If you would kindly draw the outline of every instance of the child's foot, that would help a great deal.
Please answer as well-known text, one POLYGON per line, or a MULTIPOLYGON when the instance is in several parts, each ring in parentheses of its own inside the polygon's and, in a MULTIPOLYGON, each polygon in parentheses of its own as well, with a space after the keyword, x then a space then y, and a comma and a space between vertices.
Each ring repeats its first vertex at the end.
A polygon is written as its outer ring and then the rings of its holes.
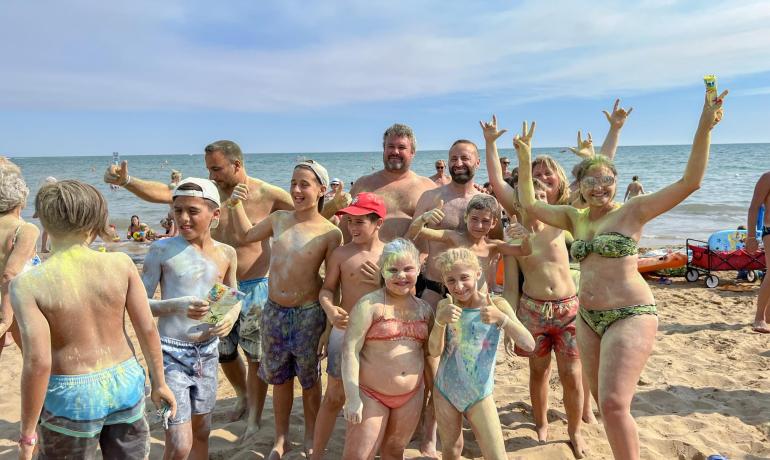
POLYGON ((540 444, 545 444, 547 441, 548 430, 548 426, 549 425, 545 424, 544 425, 535 427, 535 430, 537 434, 538 440, 540 444))
POLYGON ((312 434, 310 436, 306 436, 304 440, 304 450, 306 458, 311 458, 313 455, 314 449, 313 451, 313 446, 314 440, 312 434))
POLYGON ((582 417, 582 421, 587 424, 593 424, 597 423, 597 420, 592 410, 588 410, 583 413, 582 417))
POLYGON ((764 333, 770 333, 770 326, 764 321, 755 321, 752 328, 755 332, 764 333))
POLYGON ((586 452, 587 447, 585 441, 579 433, 574 434, 570 435, 570 443, 574 454, 577 459, 585 458, 586 452))
POLYGON ((288 441, 284 439, 276 440, 276 441, 270 453, 267 458, 267 460, 281 460, 286 453, 290 450, 290 445, 288 441))
POLYGON ((247 408, 246 397, 238 396, 235 405, 232 410, 227 413, 228 420, 231 422, 235 422, 239 420, 243 417, 246 412, 247 408))

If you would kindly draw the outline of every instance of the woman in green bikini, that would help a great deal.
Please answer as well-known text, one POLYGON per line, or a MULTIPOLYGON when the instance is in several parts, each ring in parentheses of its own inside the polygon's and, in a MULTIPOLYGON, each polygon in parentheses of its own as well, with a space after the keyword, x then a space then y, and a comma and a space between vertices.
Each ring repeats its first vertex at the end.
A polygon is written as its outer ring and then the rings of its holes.
POLYGON ((684 174, 680 180, 652 194, 636 196, 623 205, 613 202, 616 192, 616 171, 612 161, 601 155, 585 160, 578 171, 579 192, 589 207, 579 210, 571 206, 557 206, 536 200, 531 175, 531 132, 527 132, 525 122, 523 135, 513 137, 519 160, 519 198, 524 209, 546 224, 570 231, 576 238, 571 249, 572 256, 581 263, 577 340, 584 371, 587 375, 591 390, 600 408, 605 429, 615 459, 638 459, 640 455, 638 434, 630 409, 637 381, 651 352, 658 324, 654 298, 646 282, 637 271, 637 244, 645 223, 677 205, 699 188, 705 173, 709 154, 710 131, 722 117, 722 101, 726 91, 713 101, 707 98, 694 139, 692 149, 684 174))

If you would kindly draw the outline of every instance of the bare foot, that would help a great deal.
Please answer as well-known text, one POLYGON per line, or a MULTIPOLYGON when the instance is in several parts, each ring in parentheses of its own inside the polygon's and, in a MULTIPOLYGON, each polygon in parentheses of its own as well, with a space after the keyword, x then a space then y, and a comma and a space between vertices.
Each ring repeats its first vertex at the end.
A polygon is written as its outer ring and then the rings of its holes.
POLYGON ((587 424, 593 424, 597 423, 597 420, 592 410, 588 410, 587 412, 586 410, 582 416, 582 421, 587 424))
POLYGON ((270 453, 267 458, 267 460, 281 460, 286 453, 290 450, 290 443, 286 440, 276 440, 276 441, 270 453))
POLYGON ((755 332, 764 333, 770 333, 770 326, 764 321, 755 321, 752 328, 755 332))
POLYGON ((311 458, 313 455, 314 449, 313 451, 313 446, 314 440, 312 434, 310 436, 306 436, 304 442, 304 450, 306 458, 311 458))
POLYGON ((438 453, 436 449, 436 444, 435 440, 424 440, 421 444, 419 449, 421 456, 429 458, 438 459, 439 457, 438 453))
POLYGON ((587 447, 585 441, 579 433, 574 434, 570 436, 570 443, 574 454, 577 459, 585 458, 586 450, 587 447))
POLYGON ((547 441, 548 430, 548 426, 549 425, 545 424, 542 426, 537 427, 536 425, 535 430, 537 434, 538 440, 540 444, 545 444, 547 441))
POLYGON ((258 433, 262 426, 258 423, 253 424, 248 421, 245 433, 242 436, 239 441, 240 443, 244 443, 248 441, 252 436, 258 433))
POLYGON ((247 403, 245 397, 239 396, 232 410, 230 410, 227 414, 228 421, 235 422, 239 420, 243 417, 246 412, 247 408, 247 403))
POLYGON ((40 253, 50 253, 50 250, 48 249, 42 249, 41 248, 40 253))

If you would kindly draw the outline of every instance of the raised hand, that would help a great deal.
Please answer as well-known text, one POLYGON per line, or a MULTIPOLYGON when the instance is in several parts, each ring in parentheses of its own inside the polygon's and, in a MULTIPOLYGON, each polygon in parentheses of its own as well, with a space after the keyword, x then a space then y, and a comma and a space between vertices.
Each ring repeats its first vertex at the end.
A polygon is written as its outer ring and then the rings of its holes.
POLYGON ((613 110, 611 114, 604 110, 603 113, 609 122, 612 129, 621 129, 626 121, 627 117, 630 115, 633 110, 633 107, 629 108, 627 111, 621 107, 619 107, 620 99, 616 99, 615 104, 614 102, 613 110))
POLYGON ((123 160, 120 165, 110 164, 104 174, 103 178, 104 182, 109 184, 121 186, 126 184, 128 181, 128 177, 127 160, 123 160))
POLYGON ((594 158, 595 154, 591 132, 587 133, 588 135, 587 139, 583 140, 582 137, 582 133, 579 129, 577 136, 577 148, 569 147, 570 151, 582 159, 594 158))
POLYGON ((527 121, 522 121, 522 134, 516 134, 513 139, 513 145, 518 155, 520 164, 523 163, 529 163, 531 160, 531 143, 535 130, 536 122, 532 122, 531 126, 528 127, 527 121))
POLYGON ((440 199, 438 205, 433 209, 422 214, 420 218, 424 223, 426 225, 436 225, 442 221, 445 216, 443 209, 444 201, 440 199))
POLYGON ((359 271, 363 278, 362 282, 379 286, 380 284, 380 269, 378 265, 374 262, 366 260, 360 267, 359 271))
POLYGON ((484 324, 496 324, 503 320, 504 313, 495 306, 493 302, 489 293, 487 293, 485 305, 480 309, 480 315, 481 319, 484 324))
POLYGON ((336 191, 332 200, 336 204, 339 209, 346 207, 352 202, 352 197, 349 193, 345 192, 341 186, 336 190, 336 191))
POLYGON ((528 229, 518 222, 517 217, 511 214, 509 226, 505 229, 506 237, 510 240, 518 240, 526 238, 530 233, 528 229))
POLYGON ((236 206, 243 201, 248 200, 249 192, 248 185, 244 183, 238 183, 234 189, 227 203, 228 206, 232 208, 236 206))
POLYGON ((498 131, 497 124, 496 115, 492 114, 492 122, 487 122, 481 121, 479 122, 482 129, 485 140, 488 143, 494 142, 505 133, 508 131, 505 129, 498 131))
POLYGON ((724 113, 722 107, 725 96, 728 94, 728 90, 724 90, 715 100, 711 100, 708 93, 706 93, 704 106, 701 118, 701 122, 711 123, 710 128, 712 128, 720 122, 724 113))
POLYGON ((436 315, 436 321, 443 324, 455 323, 460 317, 462 310, 459 306, 455 305, 452 296, 447 293, 446 298, 439 303, 436 315))

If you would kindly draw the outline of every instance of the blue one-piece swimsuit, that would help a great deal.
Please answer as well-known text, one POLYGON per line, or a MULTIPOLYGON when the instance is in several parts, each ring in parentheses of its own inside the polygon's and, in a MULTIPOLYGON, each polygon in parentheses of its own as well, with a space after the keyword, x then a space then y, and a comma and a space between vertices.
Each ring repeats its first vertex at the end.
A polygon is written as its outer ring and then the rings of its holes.
POLYGON ((500 333, 495 324, 485 324, 481 321, 479 308, 472 309, 464 308, 458 321, 447 326, 445 334, 445 347, 441 357, 435 385, 439 392, 460 412, 465 412, 476 403, 493 393, 494 385, 494 371, 500 333))

